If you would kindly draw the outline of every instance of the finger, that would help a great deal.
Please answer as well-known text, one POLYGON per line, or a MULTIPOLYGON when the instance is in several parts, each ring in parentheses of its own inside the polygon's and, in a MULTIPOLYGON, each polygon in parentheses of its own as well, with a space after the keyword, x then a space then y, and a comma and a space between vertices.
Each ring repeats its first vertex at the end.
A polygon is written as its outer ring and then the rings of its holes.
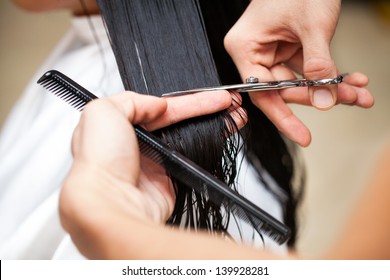
MULTIPOLYGON (((296 87, 294 88, 282 89, 278 91, 285 103, 291 103, 303 105, 311 105, 309 93, 307 87, 296 87)), ((297 78, 293 71, 289 70, 291 69, 285 65, 280 64, 272 67, 270 70, 272 74, 276 80, 292 80, 297 78)))
POLYGON ((364 75, 360 73, 352 73, 345 78, 343 83, 339 85, 338 98, 338 103, 344 104, 355 105, 364 108, 371 108, 374 104, 374 98, 370 92, 370 91, 363 87, 368 84, 368 78, 364 75))
MULTIPOLYGON (((371 108, 374 104, 374 99, 369 90, 364 88, 356 87, 346 83, 343 83, 338 86, 337 104, 350 105, 358 106, 364 108, 371 108)), ((286 103, 290 103, 302 105, 311 106, 310 99, 308 95, 308 88, 293 88, 291 89, 281 90, 281 95, 283 99, 286 103)))
POLYGON ((186 119, 188 119, 199 116, 214 113, 228 108, 232 103, 232 96, 228 91, 222 90, 216 91, 202 92, 181 96, 165 98, 167 105, 167 110, 157 119, 149 123, 145 123, 146 128, 149 130, 153 130, 168 126, 186 119))
POLYGON ((368 85, 369 81, 368 77, 362 73, 358 72, 353 72, 344 77, 343 81, 354 86, 359 87, 365 87, 368 85))
POLYGON ((132 124, 141 124, 150 122, 155 120, 165 113, 167 109, 167 104, 164 99, 153 96, 144 95, 133 92, 128 91, 123 93, 109 97, 107 100, 113 104, 132 124))
POLYGON ((303 53, 302 48, 301 48, 296 51, 296 52, 290 59, 284 62, 285 65, 290 69, 296 73, 300 75, 303 75, 303 53))
MULTIPOLYGON (((337 69, 331 57, 329 47, 329 43, 324 35, 320 33, 316 33, 314 34, 309 34, 312 36, 307 36, 302 39, 304 62, 304 77, 313 80, 329 78, 333 78, 337 76, 337 69)), ((317 108, 323 110, 329 109, 334 106, 337 100, 337 85, 329 85, 331 86, 317 87, 309 87, 309 93, 312 105, 317 108)))
MULTIPOLYGON (((239 130, 244 127, 247 122, 247 114, 245 110, 241 107, 242 103, 242 99, 241 95, 237 92, 231 92, 232 96, 232 104, 228 109, 229 113, 235 123, 235 127, 230 127, 230 131, 231 135, 238 131, 239 130)), ((230 126, 229 123, 226 125, 230 126)))
POLYGON ((119 155, 125 163, 128 158, 134 163, 139 162, 139 152, 136 145, 137 141, 132 127, 124 113, 121 110, 125 108, 118 109, 120 106, 116 102, 116 98, 112 99, 105 98, 93 100, 84 109, 78 125, 75 131, 72 144, 75 162, 85 162, 89 165, 103 169, 115 176, 129 182, 135 183, 138 177, 139 169, 137 163, 129 171, 127 165, 123 164, 113 164, 113 160, 119 155), (126 145, 121 144, 126 143, 126 145))
POLYGON ((242 103, 242 97, 240 93, 234 91, 230 91, 230 93, 232 98, 232 102, 230 108, 229 106, 229 110, 233 110, 238 108, 241 107, 242 103))
POLYGON ((370 91, 365 88, 357 88, 356 90, 358 94, 358 97, 356 103, 355 101, 355 105, 356 105, 363 108, 370 108, 374 105, 375 101, 375 100, 370 91))
POLYGON ((145 195, 145 205, 148 216, 158 223, 162 223, 166 221, 173 212, 175 201, 175 193, 172 181, 168 176, 166 170, 149 158, 141 155, 141 169, 142 169, 138 186, 139 190, 145 195))
MULTIPOLYGON (((310 144, 311 140, 310 132, 306 126, 298 119, 284 101, 277 91, 270 91, 264 92, 256 92, 250 93, 251 100, 274 124, 283 134, 295 142, 302 146, 306 146, 310 144)), ((241 74, 248 77, 253 76, 261 77, 262 80, 275 80, 275 77, 263 66, 249 64, 244 67, 241 67, 241 74)))
MULTIPOLYGON (((364 108, 371 108, 374 104, 374 99, 370 91, 363 87, 368 85, 368 80, 367 76, 361 73, 355 72, 357 73, 352 73, 345 77, 342 83, 338 85, 337 104, 353 105, 358 106, 364 108)), ((311 103, 307 87, 297 87, 288 89, 280 90, 280 94, 286 103, 291 103, 303 105, 311 105, 311 103)), ((271 70, 276 79, 280 79, 285 78, 289 79, 293 78, 293 73, 289 73, 289 69, 282 65, 277 66, 277 71, 271 70)))
POLYGON ((301 59, 300 63, 301 65, 300 69, 302 69, 302 47, 300 43, 296 42, 291 42, 279 41, 278 44, 277 50, 275 54, 274 64, 286 63, 288 61, 295 60, 295 57, 297 57, 301 56, 301 59))
POLYGON ((266 115, 283 134, 293 141, 304 147, 308 146, 311 141, 311 137, 310 132, 306 126, 298 119, 284 101, 277 91, 270 91, 266 93, 259 93, 256 97, 256 92, 250 94, 252 102, 266 115))
MULTIPOLYGON (((310 144, 311 140, 310 130, 298 119, 284 101, 277 91, 260 91, 250 93, 251 100, 274 124, 283 134, 295 142, 302 146, 306 146, 310 144)), ((276 79, 269 70, 262 66, 249 63, 237 63, 237 66, 242 76, 246 77, 253 76, 258 77, 262 80, 272 81, 276 79)), ((281 74, 282 76, 286 74, 281 74)))
POLYGON ((246 111, 241 107, 238 107, 238 108, 230 112, 230 115, 235 123, 236 126, 234 127, 230 127, 230 131, 231 135, 238 131, 244 127, 248 120, 246 111))
POLYGON ((232 97, 232 102, 228 109, 227 108, 228 112, 233 113, 235 111, 240 109, 242 104, 242 98, 240 93, 234 91, 230 91, 230 93, 232 97))
POLYGON ((358 106, 364 108, 371 108, 374 104, 374 99, 370 92, 367 89, 348 85, 339 86, 338 104, 353 105, 358 106))

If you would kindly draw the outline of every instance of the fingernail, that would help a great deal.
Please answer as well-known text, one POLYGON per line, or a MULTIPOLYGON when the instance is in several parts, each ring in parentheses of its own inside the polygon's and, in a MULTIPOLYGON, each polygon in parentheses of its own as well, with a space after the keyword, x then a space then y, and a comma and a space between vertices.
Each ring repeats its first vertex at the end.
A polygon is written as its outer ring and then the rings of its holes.
POLYGON ((318 89, 314 91, 313 98, 313 105, 318 108, 323 108, 323 109, 331 107, 334 105, 334 102, 332 94, 329 89, 318 89))

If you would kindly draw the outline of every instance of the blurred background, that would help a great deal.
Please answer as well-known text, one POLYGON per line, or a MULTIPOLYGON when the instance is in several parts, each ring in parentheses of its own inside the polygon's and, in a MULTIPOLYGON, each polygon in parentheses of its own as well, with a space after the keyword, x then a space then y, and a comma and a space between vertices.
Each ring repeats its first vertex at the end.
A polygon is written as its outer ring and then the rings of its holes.
MULTIPOLYGON (((390 74, 390 1, 344 1, 338 28, 332 44, 333 56, 341 72, 361 71, 370 77, 369 88, 375 97, 376 103, 372 109, 363 109, 346 106, 339 106, 329 111, 323 112, 307 107, 292 106, 294 111, 312 131, 313 142, 310 146, 302 150, 307 172, 307 185, 303 204, 300 210, 300 228, 298 250, 308 256, 316 256, 325 250, 330 243, 336 238, 369 177, 373 163, 390 132, 390 96, 389 92, 390 74)), ((9 1, 2 0, 0 6, 0 127, 13 105, 36 70, 67 29, 70 15, 65 12, 53 12, 41 14, 29 13, 18 9, 9 1)))

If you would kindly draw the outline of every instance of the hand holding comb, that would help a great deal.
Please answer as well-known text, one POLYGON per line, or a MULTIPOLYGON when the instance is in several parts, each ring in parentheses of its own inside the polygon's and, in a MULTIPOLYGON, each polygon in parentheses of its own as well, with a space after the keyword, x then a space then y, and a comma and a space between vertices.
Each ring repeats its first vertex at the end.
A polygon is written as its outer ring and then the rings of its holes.
MULTIPOLYGON (((254 227, 257 232, 266 234, 280 244, 284 243, 288 240, 290 233, 290 229, 263 210, 236 192, 232 190, 225 184, 191 161, 179 153, 171 149, 157 137, 139 126, 134 126, 135 131, 139 144, 141 153, 166 169, 169 174, 177 180, 200 193, 206 193, 211 201, 218 203, 222 203, 226 210, 231 212, 244 221, 254 227)), ((93 94, 60 72, 55 70, 47 71, 37 82, 40 84, 75 108, 81 111, 88 102, 99 97, 93 94)))

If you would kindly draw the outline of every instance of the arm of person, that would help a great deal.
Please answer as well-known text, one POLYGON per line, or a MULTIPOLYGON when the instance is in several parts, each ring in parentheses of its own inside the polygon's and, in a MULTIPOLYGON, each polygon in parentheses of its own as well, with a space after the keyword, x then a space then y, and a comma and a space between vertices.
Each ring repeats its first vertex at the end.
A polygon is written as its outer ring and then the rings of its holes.
MULTIPOLYGON (((83 254, 90 258, 127 258, 235 258, 239 257, 248 258, 257 256, 258 252, 252 249, 240 247, 227 240, 224 240, 201 233, 183 232, 174 228, 166 227, 163 223, 171 213, 174 201, 174 194, 168 178, 163 170, 157 166, 151 167, 149 162, 147 170, 142 170, 136 137, 131 123, 154 129, 165 126, 183 119, 215 112, 240 103, 232 102, 232 97, 226 90, 212 93, 204 93, 165 99, 131 93, 126 93, 105 99, 95 100, 87 105, 75 130, 72 141, 72 151, 75 159, 61 191, 60 200, 60 214, 62 225, 70 234, 76 245, 83 254), (228 248, 233 250, 227 255, 228 248)), ((244 123, 241 118, 241 123, 237 123, 238 127, 242 127, 244 123)))
POLYGON ((99 9, 97 5, 96 0, 64 0, 60 1, 46 0, 37 0, 33 1, 27 0, 11 0, 14 4, 23 9, 32 12, 44 12, 56 10, 69 10, 72 14, 76 15, 80 15, 85 14, 86 9, 89 14, 99 14, 99 9))
POLYGON ((390 166, 390 140, 382 152, 379 160, 375 166, 371 179, 367 185, 351 216, 347 221, 342 233, 333 246, 329 250, 324 257, 330 259, 390 259, 390 243, 389 239, 390 233, 390 166))
POLYGON ((89 173, 85 170, 76 177, 67 180, 61 195, 61 217, 65 228, 71 235, 74 242, 80 251, 90 259, 276 259, 281 257, 265 251, 243 246, 226 239, 199 231, 195 232, 191 230, 181 230, 175 227, 167 226, 160 221, 156 221, 146 214, 146 205, 140 205, 137 195, 129 193, 137 189, 137 186, 128 184, 119 186, 117 182, 110 182, 106 180, 99 180, 96 175, 96 170, 91 169, 89 173))
MULTIPOLYGON (((334 78, 340 74, 331 56, 330 45, 337 26, 340 10, 340 0, 294 0, 290 1, 278 0, 252 0, 244 13, 228 33, 225 38, 225 48, 232 58, 238 69, 243 80, 251 76, 258 77, 260 81, 282 80, 295 79, 297 74, 302 75, 308 79, 317 79, 334 78)), ((322 110, 326 110, 339 103, 359 106, 365 108, 371 107, 374 102, 372 95, 366 88, 368 81, 367 77, 361 73, 351 73, 339 87, 335 85, 323 87, 298 88, 258 93, 250 93, 251 100, 259 109, 263 111, 279 130, 289 138, 302 146, 308 146, 311 141, 310 131, 298 118, 286 104, 295 103, 313 106, 322 110)))
MULTIPOLYGON (((219 92, 220 96, 210 103, 210 99, 193 111, 183 110, 183 105, 195 104, 198 94, 165 100, 161 98, 131 94, 124 94, 107 99, 94 101, 87 106, 74 133, 72 144, 74 160, 71 170, 64 183, 60 198, 60 215, 63 226, 70 234, 76 245, 85 256, 96 259, 256 259, 276 259, 282 257, 269 252, 239 245, 229 240, 201 232, 185 231, 164 225, 164 221, 171 213, 174 197, 169 181, 162 170, 155 169, 149 179, 147 171, 141 170, 140 157, 134 132, 131 123, 151 126, 157 128, 190 116, 209 113, 228 107, 232 102, 231 96, 226 92, 219 92), (174 114, 173 120, 169 115, 174 114)), ((390 255, 388 237, 390 233, 390 223, 388 218, 390 195, 390 176, 388 171, 390 164, 390 144, 377 167, 373 178, 360 204, 340 240, 322 257, 333 259, 388 259, 390 255)), ((290 254, 287 258, 297 258, 296 254, 290 254)))

